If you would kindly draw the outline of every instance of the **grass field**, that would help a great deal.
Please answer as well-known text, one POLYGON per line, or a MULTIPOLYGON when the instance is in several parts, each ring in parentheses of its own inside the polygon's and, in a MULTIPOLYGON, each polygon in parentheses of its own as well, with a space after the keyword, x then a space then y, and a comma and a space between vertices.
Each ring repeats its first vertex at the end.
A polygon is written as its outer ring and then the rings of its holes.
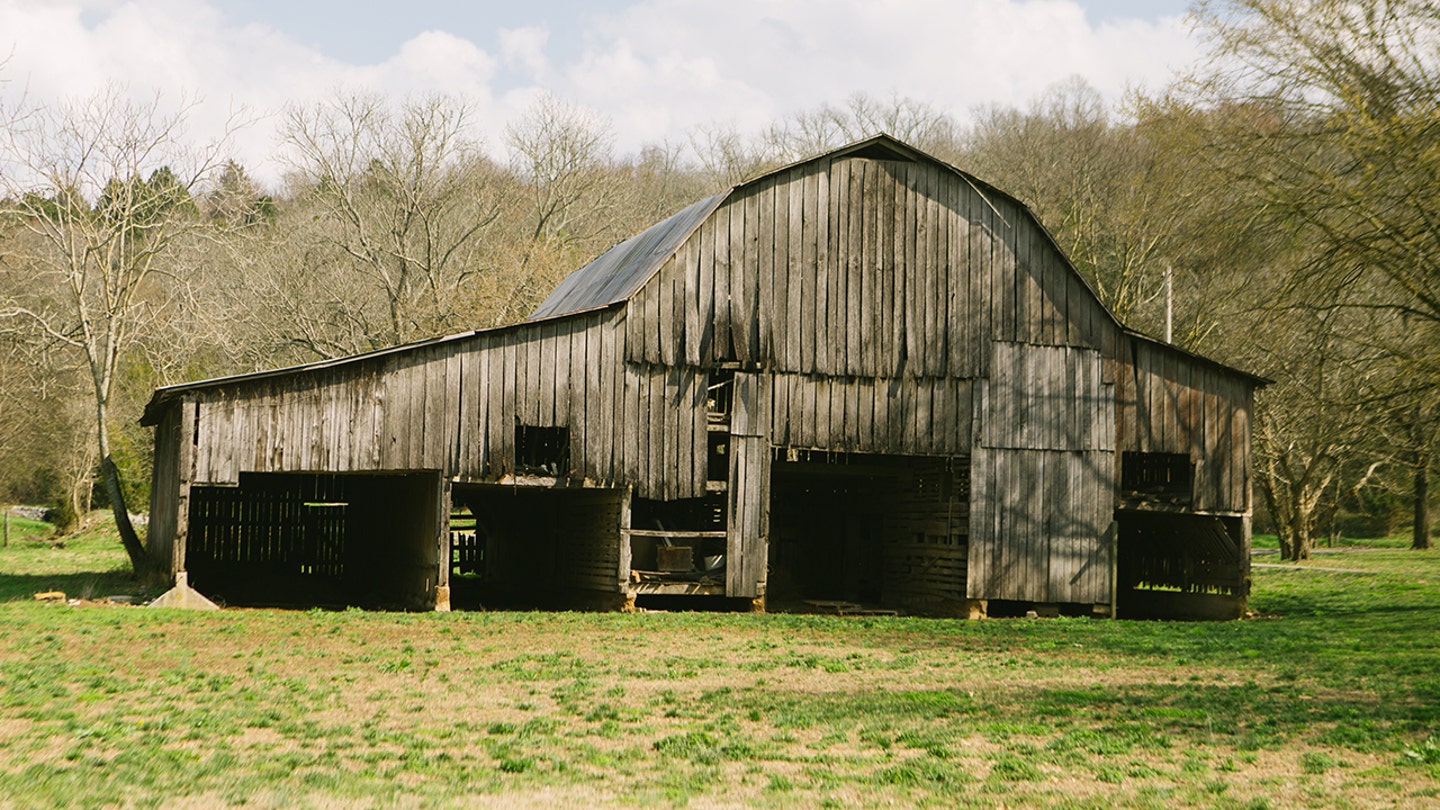
POLYGON ((52 546, 40 529, 19 538, 12 522, 12 541, 0 559, 0 807, 283 807, 614 806, 765 807, 1347 808, 1440 806, 1440 553, 1351 547, 1298 566, 1256 568, 1252 606, 1263 617, 1232 623, 1165 623, 1070 619, 974 621, 668 613, 622 614, 293 612, 248 610, 196 613, 106 605, 108 594, 133 593, 118 544, 101 529, 52 546), (33 593, 53 589, 92 599, 77 605, 35 602, 33 593))

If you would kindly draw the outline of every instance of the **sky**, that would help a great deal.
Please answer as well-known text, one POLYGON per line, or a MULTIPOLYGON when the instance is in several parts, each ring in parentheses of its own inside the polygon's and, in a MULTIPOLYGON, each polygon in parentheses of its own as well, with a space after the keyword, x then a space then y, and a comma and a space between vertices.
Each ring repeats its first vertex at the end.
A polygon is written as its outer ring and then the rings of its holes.
POLYGON ((231 136, 229 149, 263 181, 276 181, 276 125, 286 105, 310 105, 339 91, 375 91, 398 100, 409 94, 441 92, 463 98, 473 108, 476 134, 496 157, 505 157, 505 128, 545 93, 593 111, 609 121, 621 154, 661 141, 681 144, 696 127, 724 124, 747 134, 792 114, 863 93, 882 98, 901 96, 929 103, 965 122, 979 108, 994 104, 1023 106, 1049 87, 1079 75, 1111 100, 1133 87, 1157 88, 1200 57, 1200 47, 1185 20, 1185 0, 546 0, 0 0, 0 103, 78 100, 116 82, 137 98, 198 99, 190 114, 190 136, 203 139, 223 133, 233 110, 244 110, 253 123, 231 136))

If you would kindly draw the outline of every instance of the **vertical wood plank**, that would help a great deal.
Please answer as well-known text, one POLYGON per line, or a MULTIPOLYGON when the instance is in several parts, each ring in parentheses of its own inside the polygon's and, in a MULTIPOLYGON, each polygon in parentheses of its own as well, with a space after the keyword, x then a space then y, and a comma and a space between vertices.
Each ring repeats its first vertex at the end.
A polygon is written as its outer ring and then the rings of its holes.
POLYGON ((851 339, 844 331, 850 329, 848 317, 850 302, 848 295, 848 239, 850 235, 850 222, 846 216, 850 205, 850 174, 851 160, 839 160, 831 164, 831 181, 834 185, 829 194, 829 256, 828 268, 830 318, 828 326, 829 361, 825 372, 840 376, 848 369, 846 353, 851 339))
POLYGON ((755 300, 752 296, 755 279, 749 271, 756 252, 749 248, 754 232, 746 230, 753 227, 753 219, 748 210, 755 204, 755 195, 751 193, 738 200, 730 212, 730 342, 734 348, 734 357, 742 363, 748 363, 754 358, 750 353, 750 326, 755 320, 755 300))
POLYGON ((909 163, 897 169, 897 213, 900 219, 899 228, 901 274, 903 279, 901 286, 904 291, 903 324, 907 365, 911 375, 923 374, 923 279, 917 261, 917 241, 921 236, 921 220, 916 207, 917 199, 914 188, 916 169, 909 163))
POLYGON ((988 347, 993 334, 991 322, 992 297, 994 286, 991 282, 993 264, 984 224, 985 206, 977 191, 966 184, 966 215, 969 222, 967 238, 967 258, 969 271, 968 296, 969 306, 965 319, 968 326, 968 354, 971 373, 977 377, 984 376, 988 368, 988 347))
POLYGON ((933 371, 938 376, 954 374, 949 364, 952 319, 950 274, 952 270, 950 250, 951 241, 950 228, 951 223, 949 195, 952 187, 953 178, 947 170, 935 170, 932 182, 932 205, 936 215, 935 236, 935 257, 936 289, 934 305, 936 325, 936 342, 932 356, 933 371))
POLYGON ((803 336, 807 330, 813 329, 813 320, 806 296, 813 293, 807 291, 804 284, 805 222, 806 189, 813 187, 813 170, 807 170, 801 174, 792 178, 786 187, 786 255, 785 272, 787 287, 786 319, 782 326, 785 337, 784 357, 780 367, 788 371, 803 371, 802 346, 803 336))
POLYGON ((676 320, 673 316, 676 307, 675 284, 678 271, 676 259, 672 256, 664 262, 660 271, 649 285, 656 288, 659 300, 658 319, 658 362, 671 367, 676 364, 676 320))
POLYGON ((772 364, 781 351, 778 347, 783 345, 784 308, 787 294, 784 284, 784 256, 776 253, 783 248, 776 240, 776 206, 778 177, 763 182, 757 195, 755 207, 758 232, 752 244, 757 260, 757 297, 760 310, 758 322, 759 331, 756 357, 764 362, 772 364))
POLYGON ((734 358, 730 335, 729 250, 729 214, 733 204, 727 201, 713 213, 704 226, 705 239, 703 246, 710 261, 713 285, 713 313, 711 321, 711 363, 734 358))
POLYGON ((832 253, 830 245, 830 228, 834 212, 833 192, 831 188, 831 178, 833 171, 833 161, 822 161, 823 170, 816 175, 817 189, 813 220, 815 224, 815 266, 817 274, 815 288, 815 341, 813 373, 831 373, 834 368, 830 336, 836 325, 832 318, 833 284, 833 275, 831 271, 832 253))
POLYGON ((774 290, 767 359, 771 369, 787 368, 787 347, 788 333, 792 331, 794 314, 790 306, 789 245, 789 211, 790 189, 798 180, 797 173, 791 170, 778 177, 766 197, 769 213, 761 218, 771 227, 772 258, 771 269, 774 290))

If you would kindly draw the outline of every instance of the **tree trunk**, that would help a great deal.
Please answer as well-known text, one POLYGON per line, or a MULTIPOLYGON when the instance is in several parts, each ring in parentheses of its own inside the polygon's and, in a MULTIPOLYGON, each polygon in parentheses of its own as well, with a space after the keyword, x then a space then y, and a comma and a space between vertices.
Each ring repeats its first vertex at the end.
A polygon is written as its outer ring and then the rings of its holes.
POLYGON ((114 515, 116 528, 137 580, 147 581, 155 574, 157 569, 131 523, 121 484, 119 471, 111 455, 108 428, 108 403, 104 397, 97 397, 97 435, 100 458, 100 469, 102 481, 114 515))
POLYGON ((1287 521, 1277 524, 1277 530, 1282 560, 1298 562, 1309 559, 1312 541, 1308 525, 1308 519, 1297 512, 1287 521))
POLYGON ((137 578, 144 579, 153 573, 154 565, 138 536, 130 520, 121 485, 118 469, 108 452, 101 460, 101 473, 104 486, 114 514, 116 526, 123 546, 129 558, 133 571, 137 578))
POLYGON ((1430 522, 1428 489, 1430 466, 1428 453, 1421 452, 1418 456, 1414 471, 1414 518, 1412 542, 1412 549, 1422 550, 1431 548, 1430 536, 1431 530, 1430 522))

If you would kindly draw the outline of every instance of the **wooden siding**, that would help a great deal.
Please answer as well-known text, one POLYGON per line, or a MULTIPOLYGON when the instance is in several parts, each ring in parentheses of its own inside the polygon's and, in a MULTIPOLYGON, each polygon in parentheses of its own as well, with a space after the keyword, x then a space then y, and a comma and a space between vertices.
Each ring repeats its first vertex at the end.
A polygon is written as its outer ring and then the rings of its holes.
POLYGON ((634 362, 708 366, 727 360, 760 365, 779 372, 853 378, 942 377, 973 378, 985 375, 991 340, 1099 348, 1116 340, 1117 326, 1026 211, 1003 195, 987 194, 955 172, 937 164, 848 158, 809 162, 737 189, 691 236, 631 300, 626 357, 634 362))
POLYGON ((1188 455, 1194 467, 1194 511, 1243 514, 1251 508, 1250 416, 1253 403, 1253 383, 1210 362, 1146 341, 1127 337, 1116 376, 1119 440, 1117 450, 1144 453, 1172 453, 1188 455))
POLYGON ((1113 453, 1102 451, 1074 451, 978 448, 971 459, 972 493, 968 593, 973 599, 1002 599, 1047 603, 1110 604, 1111 598, 1113 535, 1113 453))
POLYGON ((985 383, 986 401, 982 429, 982 445, 992 448, 1060 450, 1115 450, 1114 385, 1101 381, 1102 357, 1097 350, 1062 347, 1046 347, 996 341, 990 379, 985 383))
POLYGON ((970 489, 967 468, 961 459, 959 469, 951 469, 952 459, 912 459, 909 477, 885 512, 883 560, 884 602, 909 609, 946 615, 963 615, 967 578, 967 539, 970 489))
POLYGON ((664 499, 696 497, 704 493, 706 469, 705 374, 696 369, 623 362, 624 312, 613 310, 537 324, 524 329, 500 330, 305 374, 263 379, 199 391, 195 483, 235 484, 241 471, 344 471, 436 469, 461 481, 494 482, 516 474, 515 425, 569 428, 571 477, 599 486, 633 482, 637 496, 664 499))
POLYGON ((970 447, 975 381, 949 378, 855 378, 774 374, 769 439, 776 446, 865 453, 952 456, 969 454, 970 447))
POLYGON ((968 591, 970 598, 1065 603, 1109 603, 1111 590, 1112 516, 1116 502, 1113 385, 1103 382, 1101 353, 1094 350, 995 342, 991 378, 983 384, 978 417, 981 439, 971 458, 972 493, 968 591))
POLYGON ((739 373, 735 375, 735 387, 730 435, 730 464, 728 493, 726 595, 733 597, 755 597, 764 595, 767 577, 771 463, 771 451, 766 437, 768 429, 770 379, 768 375, 739 373))
POLYGON ((181 433, 181 408, 170 408, 156 427, 151 486, 150 519, 147 531, 147 551, 162 571, 178 570, 175 541, 176 528, 179 517, 181 433))

